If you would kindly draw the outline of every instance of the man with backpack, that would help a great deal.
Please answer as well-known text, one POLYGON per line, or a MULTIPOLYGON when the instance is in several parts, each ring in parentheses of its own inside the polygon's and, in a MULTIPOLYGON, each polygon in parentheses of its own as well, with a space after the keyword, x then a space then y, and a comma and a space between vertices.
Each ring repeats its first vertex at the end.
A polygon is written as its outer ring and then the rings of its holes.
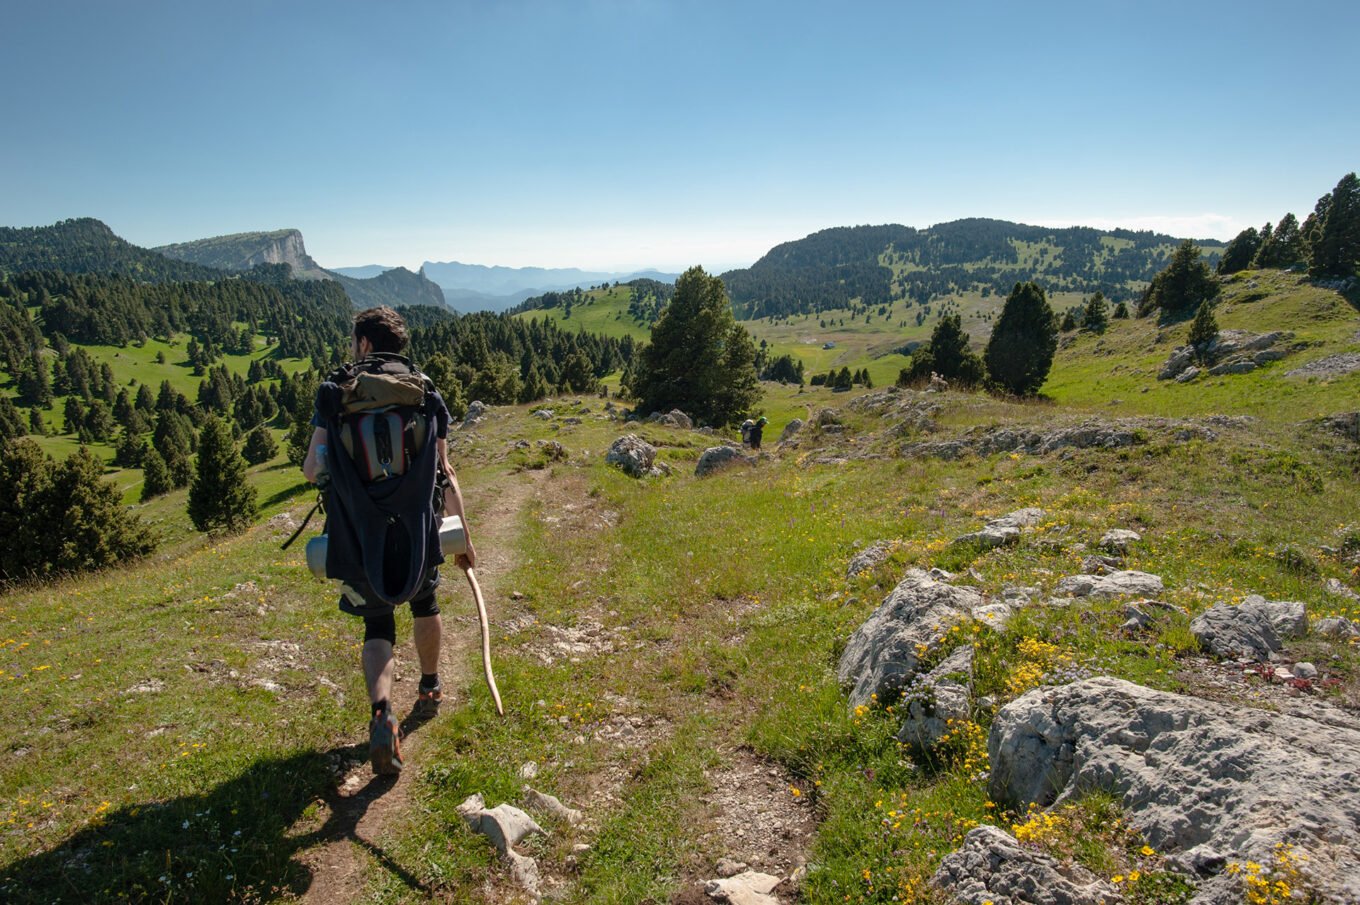
MULTIPOLYGON (((413 636, 422 673, 416 708, 426 714, 436 713, 443 693, 437 676, 443 626, 437 602, 440 514, 458 516, 467 527, 461 491, 447 456, 448 409, 432 383, 401 354, 410 339, 403 318, 391 308, 378 306, 355 315, 351 343, 352 362, 333 372, 318 390, 313 422, 314 431, 303 467, 305 478, 321 486, 327 515, 326 574, 343 582, 339 608, 365 620, 362 662, 372 708, 369 755, 376 774, 397 774, 402 767, 399 724, 389 704, 394 664, 395 606, 409 602, 414 620, 413 636)), ((470 537, 456 564, 466 570, 474 567, 476 556, 470 537)))

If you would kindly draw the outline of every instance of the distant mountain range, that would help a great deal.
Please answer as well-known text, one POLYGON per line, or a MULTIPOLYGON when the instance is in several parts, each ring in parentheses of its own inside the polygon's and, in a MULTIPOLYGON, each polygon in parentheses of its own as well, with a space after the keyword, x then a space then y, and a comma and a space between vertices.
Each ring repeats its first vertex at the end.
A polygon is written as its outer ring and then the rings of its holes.
POLYGON ((357 308, 385 305, 396 307, 423 305, 446 306, 441 288, 422 275, 402 268, 384 269, 371 265, 360 270, 377 269, 374 275, 364 278, 322 268, 307 253, 301 232, 295 229, 283 229, 273 231, 232 234, 158 247, 152 250, 170 258, 197 263, 222 270, 243 271, 262 263, 290 265, 295 277, 302 279, 333 279, 340 283, 357 308))
POLYGON ((655 271, 615 272, 586 271, 574 268, 507 267, 465 264, 458 262, 427 262, 422 265, 421 272, 443 288, 445 297, 451 307, 463 312, 480 310, 501 311, 514 307, 530 297, 547 292, 589 287, 603 283, 624 282, 643 277, 673 283, 677 275, 655 271))

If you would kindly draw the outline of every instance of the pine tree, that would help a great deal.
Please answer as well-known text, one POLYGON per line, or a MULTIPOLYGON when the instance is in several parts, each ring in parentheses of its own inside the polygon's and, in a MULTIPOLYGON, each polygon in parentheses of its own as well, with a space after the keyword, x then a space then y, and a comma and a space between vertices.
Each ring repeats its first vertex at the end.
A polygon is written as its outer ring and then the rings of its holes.
POLYGON ((756 347, 745 329, 735 322, 722 280, 695 266, 678 277, 674 296, 652 329, 650 343, 642 350, 634 382, 640 410, 647 412, 666 411, 677 408, 702 421, 721 426, 739 422, 759 398, 760 392, 754 364, 756 347))
POLYGON ((1249 268, 1263 243, 1262 237, 1254 227, 1250 227, 1238 234, 1226 247, 1217 267, 1217 272, 1221 275, 1228 275, 1249 268))
POLYGON ((1103 333, 1107 329, 1109 324, 1108 305, 1103 294, 1097 291, 1088 301, 1083 311, 1081 328, 1086 332, 1103 333))
POLYGON ((170 471, 164 458, 154 448, 147 450, 142 465, 144 478, 142 491, 140 499, 144 502, 169 492, 174 486, 170 471))
POLYGON ((1220 286, 1201 256, 1201 249, 1189 240, 1185 240, 1177 249, 1167 267, 1154 278, 1145 297, 1146 310, 1140 304, 1140 315, 1159 308, 1165 318, 1178 318, 1196 310, 1204 300, 1216 298, 1220 286))
POLYGON ((300 468, 306 457, 315 429, 311 422, 311 412, 299 412, 294 417, 290 425, 286 438, 286 445, 289 463, 300 468))
POLYGON ((1071 332, 1077 330, 1078 324, 1072 309, 1068 309, 1064 313, 1061 320, 1059 328, 1060 332, 1071 332))
POLYGON ((258 465, 271 459, 278 453, 278 445, 271 431, 262 423, 248 434, 242 452, 245 459, 250 465, 258 465))
POLYGON ((1113 311, 1112 316, 1113 319, 1128 319, 1130 314, 1126 301, 1120 300, 1116 305, 1113 311))
POLYGON ((1188 342, 1194 349, 1196 357, 1201 363, 1209 363, 1212 357, 1210 351, 1211 346, 1217 338, 1218 328, 1213 312, 1213 301, 1205 300, 1200 306, 1189 331, 1188 342))
POLYGON ((210 415, 205 421, 200 440, 195 473, 189 490, 188 513, 196 529, 211 533, 238 532, 247 528, 257 513, 256 489, 246 481, 246 464, 237 450, 227 423, 215 415, 210 415))
POLYGON ((0 443, 23 436, 27 433, 24 421, 18 410, 8 396, 0 396, 0 443))
POLYGON ((1286 269, 1296 266, 1305 262, 1307 256, 1298 221, 1292 213, 1288 213, 1273 230, 1268 238, 1264 240, 1253 263, 1254 267, 1286 269))
MULTIPOLYGON (((1353 171, 1341 179, 1330 195, 1330 199, 1319 216, 1316 239, 1312 245, 1312 261, 1310 267, 1310 275, 1317 278, 1354 276, 1360 266, 1360 179, 1353 171)), ((1318 207, 1323 207, 1321 200, 1318 207)))
POLYGON ((126 468, 136 468, 142 466, 149 448, 148 443, 134 432, 124 430, 115 449, 114 464, 126 468))
POLYGON ((1057 347, 1058 332, 1055 326, 1055 318, 1042 289, 1033 282, 1017 283, 1005 302, 990 339, 984 357, 989 377, 1008 392, 1025 397, 1037 393, 1049 373, 1057 347))

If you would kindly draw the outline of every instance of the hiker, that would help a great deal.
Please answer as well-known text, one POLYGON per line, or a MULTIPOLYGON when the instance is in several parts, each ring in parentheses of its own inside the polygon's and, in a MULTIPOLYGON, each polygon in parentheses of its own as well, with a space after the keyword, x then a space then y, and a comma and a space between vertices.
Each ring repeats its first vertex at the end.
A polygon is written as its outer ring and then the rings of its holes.
POLYGON ((740 428, 742 447, 748 447, 751 442, 751 433, 755 426, 755 420, 748 418, 741 423, 740 428))
MULTIPOLYGON (((369 752, 375 773, 395 774, 401 771, 400 728, 389 702, 394 668, 395 606, 408 601, 414 618, 413 635, 422 674, 418 689, 417 713, 428 716, 437 712, 442 695, 438 671, 443 626, 437 601, 439 547, 436 490, 442 489, 442 515, 457 515, 467 527, 460 487, 447 455, 448 409, 439 392, 401 353, 409 341, 403 317, 389 307, 375 307, 356 313, 351 338, 351 363, 336 370, 318 390, 310 445, 302 467, 306 479, 321 486, 326 499, 328 544, 326 574, 343 580, 340 610, 364 618, 363 668, 372 708, 369 752), (400 385, 413 396, 419 413, 411 418, 434 435, 412 444, 410 438, 421 434, 386 412, 380 417, 396 419, 396 444, 386 432, 382 471, 374 475, 372 456, 350 456, 340 439, 329 436, 334 426, 349 434, 356 453, 369 450, 371 435, 360 429, 352 410, 362 375, 383 375, 383 386, 400 385), (390 464, 394 445, 403 451, 396 464, 390 464)), ((457 555, 456 564, 465 571, 475 567, 476 555, 469 535, 465 553, 457 555)))
POLYGON ((762 416, 754 421, 748 433, 750 447, 754 450, 759 450, 761 446, 763 430, 768 421, 766 417, 762 416))

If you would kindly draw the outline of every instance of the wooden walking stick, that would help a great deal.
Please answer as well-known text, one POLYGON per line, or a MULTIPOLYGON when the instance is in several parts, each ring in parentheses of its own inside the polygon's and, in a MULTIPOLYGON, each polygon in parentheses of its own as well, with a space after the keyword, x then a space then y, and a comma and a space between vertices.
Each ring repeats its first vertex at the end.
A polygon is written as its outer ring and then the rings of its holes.
POLYGON ((473 592, 478 611, 480 625, 482 646, 482 656, 485 678, 493 698, 498 715, 504 717, 504 710, 493 673, 490 656, 490 643, 488 617, 483 595, 472 568, 466 568, 465 575, 473 592))

